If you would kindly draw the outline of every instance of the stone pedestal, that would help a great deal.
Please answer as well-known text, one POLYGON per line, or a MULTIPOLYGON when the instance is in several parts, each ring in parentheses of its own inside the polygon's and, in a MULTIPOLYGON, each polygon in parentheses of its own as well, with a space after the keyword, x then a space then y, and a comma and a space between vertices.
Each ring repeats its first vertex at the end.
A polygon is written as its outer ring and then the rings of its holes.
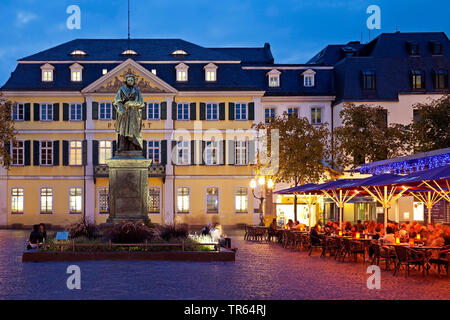
POLYGON ((148 168, 152 160, 148 160, 143 157, 141 151, 127 151, 119 153, 114 157, 106 161, 109 168, 109 216, 106 223, 112 223, 120 221, 149 221, 148 216, 148 168))

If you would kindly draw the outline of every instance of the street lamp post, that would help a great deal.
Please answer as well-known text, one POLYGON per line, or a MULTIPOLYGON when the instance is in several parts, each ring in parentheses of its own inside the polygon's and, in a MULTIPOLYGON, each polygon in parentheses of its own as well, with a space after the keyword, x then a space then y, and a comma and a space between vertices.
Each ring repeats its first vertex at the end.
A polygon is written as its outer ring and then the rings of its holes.
POLYGON ((274 186, 274 183, 271 178, 267 179, 263 176, 256 176, 255 178, 250 181, 250 187, 252 191, 253 197, 259 200, 260 201, 259 206, 260 222, 260 226, 264 226, 264 220, 263 205, 265 198, 266 200, 265 194, 267 189, 272 190, 274 186), (261 185, 261 191, 260 189, 259 196, 255 194, 255 190, 257 186, 257 183, 260 187, 261 185))

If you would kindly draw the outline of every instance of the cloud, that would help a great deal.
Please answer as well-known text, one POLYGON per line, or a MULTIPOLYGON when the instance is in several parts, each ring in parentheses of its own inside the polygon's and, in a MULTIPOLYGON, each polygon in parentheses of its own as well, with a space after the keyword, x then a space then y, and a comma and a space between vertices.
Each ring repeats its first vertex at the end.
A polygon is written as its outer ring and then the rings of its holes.
POLYGON ((21 27, 38 18, 38 16, 30 12, 20 11, 17 13, 16 20, 16 26, 17 26, 21 27))

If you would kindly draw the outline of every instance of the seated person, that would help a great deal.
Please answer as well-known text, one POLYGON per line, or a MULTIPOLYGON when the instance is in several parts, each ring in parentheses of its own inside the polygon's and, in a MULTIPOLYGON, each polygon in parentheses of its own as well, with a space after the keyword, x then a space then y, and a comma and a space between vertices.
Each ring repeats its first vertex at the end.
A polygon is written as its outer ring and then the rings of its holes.
POLYGON ((292 228, 294 224, 292 219, 289 219, 287 224, 286 225, 286 229, 291 229, 292 228))
POLYGON ((354 231, 362 233, 364 230, 364 226, 361 222, 361 220, 357 220, 357 224, 354 226, 356 230, 354 231))
POLYGON ((401 240, 401 241, 406 242, 406 240, 408 237, 407 225, 404 222, 401 226, 401 228, 399 232, 399 236, 401 240))
POLYGON ((208 222, 208 224, 202 228, 201 234, 204 236, 208 235, 210 234, 211 226, 212 228, 212 223, 210 222, 208 222))
POLYGON ((38 226, 37 224, 33 226, 33 229, 31 233, 30 234, 28 242, 27 247, 28 250, 36 248, 39 246, 41 236, 39 230, 39 224, 38 226))
POLYGON ((394 231, 391 226, 388 226, 386 229, 386 234, 380 239, 382 240, 384 244, 395 244, 395 238, 394 231))
POLYGON ((276 218, 273 218, 273 219, 270 225, 269 224, 268 233, 269 239, 270 241, 272 237, 278 236, 277 225, 277 223, 276 218))
POLYGON ((298 220, 296 220, 292 228, 292 229, 297 230, 303 229, 302 228, 302 224, 300 224, 298 220))
POLYGON ((320 237, 318 231, 318 224, 316 224, 311 230, 310 232, 311 242, 312 245, 319 245, 320 243, 320 237))
POLYGON ((45 243, 47 238, 46 228, 44 223, 40 223, 39 226, 40 239, 39 240, 40 243, 45 243))

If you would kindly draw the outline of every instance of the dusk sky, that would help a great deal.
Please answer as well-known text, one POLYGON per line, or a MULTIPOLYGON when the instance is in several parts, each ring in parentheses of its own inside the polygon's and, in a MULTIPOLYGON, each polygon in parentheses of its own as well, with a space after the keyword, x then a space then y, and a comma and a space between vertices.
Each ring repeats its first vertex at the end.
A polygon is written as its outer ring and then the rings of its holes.
MULTIPOLYGON (((131 0, 131 38, 180 38, 206 47, 251 46, 262 46, 269 41, 276 63, 304 63, 327 44, 345 43, 352 40, 361 40, 361 32, 364 42, 368 42, 369 37, 366 21, 369 16, 366 12, 368 6, 374 4, 381 8, 381 30, 371 31, 371 38, 382 32, 394 32, 397 28, 403 32, 413 32, 442 31, 450 36, 450 2, 446 0, 425 1, 421 0, 347 0, 286 0, 280 1, 270 0, 194 0, 188 1, 170 0, 131 0)), ((0 31, 0 84, 2 86, 16 66, 16 60, 76 38, 127 38, 127 0, 2 0, 0 4, 0 16, 2 23, 0 31), (78 5, 81 10, 81 30, 69 30, 66 26, 66 21, 69 16, 65 11, 69 5, 78 5)))

